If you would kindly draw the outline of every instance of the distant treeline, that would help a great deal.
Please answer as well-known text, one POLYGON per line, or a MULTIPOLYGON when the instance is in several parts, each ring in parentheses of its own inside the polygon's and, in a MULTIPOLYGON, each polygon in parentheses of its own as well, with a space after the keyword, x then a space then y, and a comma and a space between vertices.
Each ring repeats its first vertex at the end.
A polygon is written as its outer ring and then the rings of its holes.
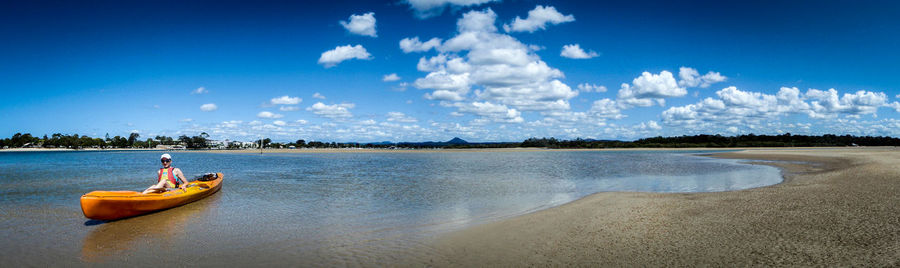
POLYGON ((183 135, 176 139, 171 137, 163 136, 158 136, 144 140, 140 140, 140 133, 131 133, 128 137, 118 136, 111 137, 107 134, 104 138, 93 138, 86 135, 80 136, 76 134, 71 135, 56 133, 50 136, 44 135, 40 137, 33 136, 29 133, 16 133, 11 138, 0 139, 0 148, 19 148, 23 147, 42 148, 70 148, 74 149, 89 148, 153 148, 159 145, 182 145, 188 148, 198 149, 201 148, 207 148, 207 142, 208 134, 202 133, 197 136, 190 137, 183 135))
MULTIPOLYGON (((270 138, 254 141, 254 146, 262 143, 265 148, 397 148, 421 149, 432 148, 458 149, 471 148, 506 148, 533 147, 557 149, 600 148, 681 148, 704 147, 720 148, 739 147, 809 147, 832 146, 900 146, 900 138, 881 136, 860 136, 844 135, 840 136, 829 134, 819 136, 793 135, 787 133, 782 135, 758 135, 750 134, 737 136, 703 135, 645 138, 633 141, 579 139, 569 140, 562 140, 554 138, 531 138, 518 142, 470 143, 458 138, 445 142, 423 142, 415 143, 409 142, 393 143, 389 142, 373 143, 342 143, 299 140, 285 143, 272 142, 270 138)), ((36 137, 28 133, 17 133, 10 138, 0 139, 0 148, 38 147, 43 148, 153 148, 159 145, 179 145, 189 149, 201 149, 219 146, 210 144, 206 133, 191 137, 184 135, 177 138, 162 136, 140 140, 139 133, 132 133, 127 137, 119 136, 100 138, 94 138, 87 136, 56 134, 50 136, 36 137)), ((233 142, 218 148, 223 149, 237 149, 246 148, 247 144, 233 142)))

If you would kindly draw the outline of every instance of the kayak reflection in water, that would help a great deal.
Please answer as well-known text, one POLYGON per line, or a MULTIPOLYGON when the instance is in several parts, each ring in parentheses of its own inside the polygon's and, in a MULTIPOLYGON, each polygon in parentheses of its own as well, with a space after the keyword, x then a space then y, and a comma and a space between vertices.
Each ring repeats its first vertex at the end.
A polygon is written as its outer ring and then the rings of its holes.
POLYGON ((143 194, 165 192, 169 188, 180 188, 184 191, 188 182, 179 168, 172 167, 172 157, 168 154, 163 154, 160 158, 163 167, 158 170, 158 182, 142 192, 143 194))

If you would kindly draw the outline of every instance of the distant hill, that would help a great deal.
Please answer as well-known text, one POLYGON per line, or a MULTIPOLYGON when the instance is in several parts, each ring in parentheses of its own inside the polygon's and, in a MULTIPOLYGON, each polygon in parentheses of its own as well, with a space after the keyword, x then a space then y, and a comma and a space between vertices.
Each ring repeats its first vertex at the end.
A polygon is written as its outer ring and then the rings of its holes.
POLYGON ((454 138, 447 142, 445 143, 450 144, 468 144, 468 142, 458 137, 454 137, 454 138))

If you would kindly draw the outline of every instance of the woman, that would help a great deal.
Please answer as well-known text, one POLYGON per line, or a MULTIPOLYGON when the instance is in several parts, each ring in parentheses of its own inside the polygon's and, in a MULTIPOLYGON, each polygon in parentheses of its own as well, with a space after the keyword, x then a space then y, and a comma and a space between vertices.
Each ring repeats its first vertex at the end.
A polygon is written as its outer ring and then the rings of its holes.
POLYGON ((163 192, 168 188, 180 188, 184 190, 188 182, 179 168, 172 167, 172 157, 168 154, 163 154, 160 159, 163 166, 162 168, 158 170, 158 182, 154 185, 151 186, 143 192, 143 194, 163 192), (180 179, 181 183, 178 183, 180 179))

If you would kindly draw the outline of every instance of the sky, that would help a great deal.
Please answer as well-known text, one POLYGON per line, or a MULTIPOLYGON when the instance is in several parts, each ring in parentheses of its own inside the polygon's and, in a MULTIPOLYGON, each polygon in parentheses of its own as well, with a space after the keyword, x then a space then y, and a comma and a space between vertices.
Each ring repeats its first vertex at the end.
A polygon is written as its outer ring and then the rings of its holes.
POLYGON ((456 137, 475 142, 516 141, 537 137, 633 140, 646 137, 704 134, 835 134, 900 136, 900 26, 900 3, 891 1, 641 1, 405 0, 397 1, 5 1, 0 4, 0 87, 2 92, 0 138, 20 132, 36 135, 59 133, 102 137, 138 133, 143 137, 210 134, 210 138, 250 141, 265 136, 276 141, 312 140, 345 142, 416 141, 444 141, 456 137))

